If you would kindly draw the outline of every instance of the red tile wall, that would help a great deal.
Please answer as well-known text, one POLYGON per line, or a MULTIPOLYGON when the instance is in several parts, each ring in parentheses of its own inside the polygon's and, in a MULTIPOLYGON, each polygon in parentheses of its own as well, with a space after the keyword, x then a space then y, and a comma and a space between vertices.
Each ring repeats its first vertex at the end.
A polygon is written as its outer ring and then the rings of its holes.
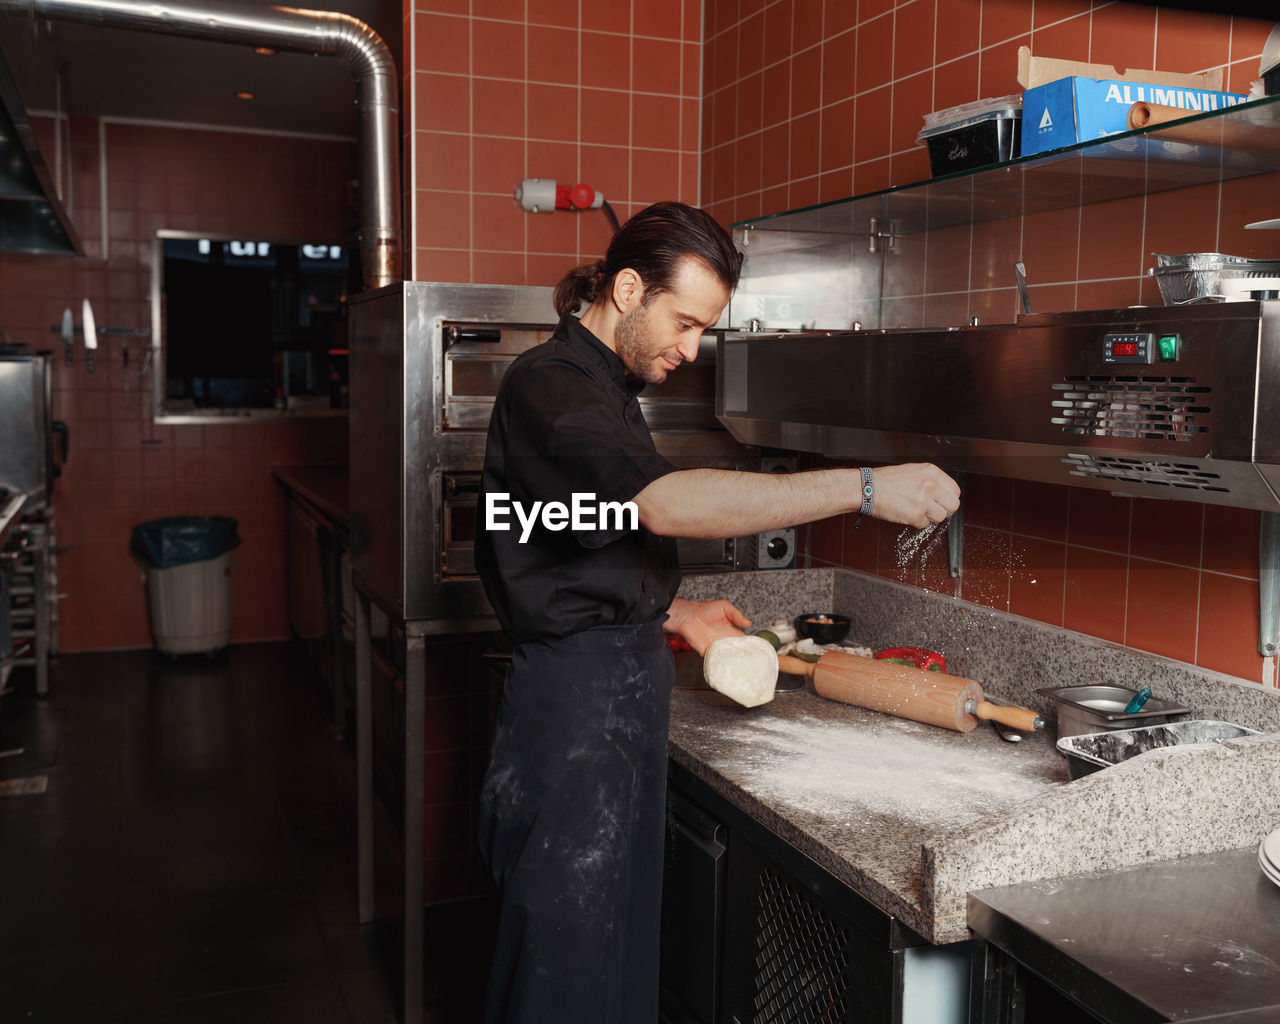
MULTIPOLYGON (((1045 56, 1182 72, 1223 69, 1226 88, 1245 93, 1258 73, 1259 55, 1273 21, 1199 13, 1150 5, 1061 0, 860 0, 708 0, 703 59, 703 185, 700 202, 726 223, 905 184, 929 177, 927 151, 915 142, 924 114, 974 100, 1019 92, 1016 54, 1022 44, 1045 56)), ((1054 237, 1054 249, 1070 251, 1075 240, 1054 237)), ((1132 275, 1143 250, 1134 245, 1132 275)))
POLYGON ((586 183, 604 194, 621 220, 650 202, 669 199, 698 201, 701 31, 701 4, 696 0, 611 0, 605 4, 571 0, 405 0, 406 187, 412 280, 554 285, 570 266, 600 257, 613 230, 601 211, 525 214, 512 199, 515 187, 525 177, 550 178, 562 184, 586 183))
POLYGON ((1259 621, 1258 544, 1259 512, 1189 503, 1112 496, 1104 491, 970 475, 963 479, 964 550, 960 580, 950 578, 945 530, 935 529, 922 538, 912 529, 865 519, 855 531, 856 516, 839 517, 808 528, 803 539, 812 565, 843 566, 1257 682, 1270 682, 1267 663, 1257 652, 1259 621))
MULTIPOLYGON (((272 464, 346 461, 346 419, 257 424, 156 426, 151 419, 151 376, 139 378, 147 337, 112 336, 101 339, 94 373, 88 373, 81 346, 70 369, 63 365, 60 342, 50 329, 70 306, 79 325, 81 299, 90 298, 98 327, 150 328, 151 238, 160 228, 292 237, 342 237, 354 228, 349 186, 355 174, 355 146, 347 142, 107 122, 104 126, 109 245, 103 260, 100 179, 103 162, 98 119, 78 118, 71 121, 72 218, 88 252, 86 258, 0 255, 0 322, 16 342, 59 351, 54 364, 54 416, 69 423, 72 451, 55 490, 59 577, 59 642, 64 652, 151 645, 140 565, 129 553, 130 530, 139 522, 170 515, 229 515, 237 518, 242 542, 234 557, 232 642, 277 639, 289 636, 285 605, 283 502, 269 472, 272 464), (126 407, 122 347, 129 348, 129 395, 126 407)), ((36 118, 44 152, 52 155, 52 121, 36 118)))
MULTIPOLYGON (((1018 46, 1048 56, 1185 72, 1222 68, 1228 90, 1247 93, 1271 22, 1126 3, 1092 4, 1083 0, 860 0, 709 0, 704 54, 703 203, 726 223, 928 178, 927 153, 914 142, 924 114, 978 98, 1015 93, 1018 46)), ((1113 497, 1101 491, 970 476, 964 481, 964 574, 951 580, 944 534, 909 544, 910 531, 867 521, 855 532, 850 516, 815 525, 806 531, 811 563, 846 566, 1273 686, 1276 660, 1258 656, 1258 512, 1113 497)), ((955 229, 930 236, 922 271, 897 274, 886 326, 946 323, 977 314, 987 321, 1011 321, 1017 310, 1011 263, 1023 258, 1037 310, 1100 308, 1161 300, 1144 274, 1152 252, 1223 251, 1249 256, 1275 255, 1271 233, 1242 230, 1248 221, 1276 216, 1280 180, 1267 176, 955 229)))

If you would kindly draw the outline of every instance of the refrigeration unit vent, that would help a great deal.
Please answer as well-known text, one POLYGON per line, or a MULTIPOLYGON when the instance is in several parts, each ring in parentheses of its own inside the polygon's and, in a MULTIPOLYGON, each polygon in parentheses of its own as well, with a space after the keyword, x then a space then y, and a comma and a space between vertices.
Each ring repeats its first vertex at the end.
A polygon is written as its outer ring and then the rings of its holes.
POLYGON ((1167 462, 1156 462, 1124 457, 1071 453, 1060 460, 1069 467, 1069 475, 1102 480, 1162 486, 1187 490, 1229 493, 1229 488, 1222 486, 1220 474, 1203 470, 1198 465, 1167 462))
POLYGON ((849 933, 816 905, 768 869, 760 877, 760 910, 757 920, 757 946, 753 1024, 827 1024, 848 1019, 849 933))
POLYGON ((1071 376, 1052 384, 1051 423, 1060 426, 1065 435, 1096 436, 1162 441, 1191 442, 1200 434, 1208 433, 1212 409, 1207 400, 1213 388, 1197 384, 1196 378, 1128 375, 1109 376, 1071 376))

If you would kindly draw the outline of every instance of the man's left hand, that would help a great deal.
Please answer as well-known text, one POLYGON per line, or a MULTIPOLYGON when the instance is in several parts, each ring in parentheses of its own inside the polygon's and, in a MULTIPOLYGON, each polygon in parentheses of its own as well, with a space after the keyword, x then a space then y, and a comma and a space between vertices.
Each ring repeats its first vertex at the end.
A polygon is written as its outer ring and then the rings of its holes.
POLYGON ((680 635, 700 654, 704 654, 711 642, 717 638, 742 635, 743 630, 751 624, 750 620, 730 602, 724 599, 707 602, 695 602, 676 598, 668 610, 669 617, 663 627, 665 631, 680 635))

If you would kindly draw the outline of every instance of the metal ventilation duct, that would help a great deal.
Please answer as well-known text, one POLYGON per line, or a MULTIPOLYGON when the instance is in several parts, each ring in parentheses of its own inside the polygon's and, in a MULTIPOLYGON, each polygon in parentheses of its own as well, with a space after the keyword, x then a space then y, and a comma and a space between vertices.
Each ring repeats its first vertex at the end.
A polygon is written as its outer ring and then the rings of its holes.
POLYGON ((284 7, 252 7, 229 0, 193 0, 189 2, 147 2, 143 0, 0 0, 0 13, 28 14, 32 17, 277 49, 339 58, 350 69, 355 79, 359 118, 360 180, 361 184, 360 247, 365 288, 375 288, 400 280, 401 273, 398 93, 398 80, 394 59, 380 36, 364 22, 344 13, 284 7))
POLYGON ((1024 315, 1013 326, 784 335, 742 334, 722 338, 717 355, 717 415, 735 437, 744 443, 877 462, 931 461, 951 470, 1094 488, 1120 493, 1280 512, 1280 300, 1024 315))
POLYGON ((28 117, 4 56, 0 52, 0 252, 35 254, 68 254, 83 255, 83 248, 56 190, 40 151, 28 117))

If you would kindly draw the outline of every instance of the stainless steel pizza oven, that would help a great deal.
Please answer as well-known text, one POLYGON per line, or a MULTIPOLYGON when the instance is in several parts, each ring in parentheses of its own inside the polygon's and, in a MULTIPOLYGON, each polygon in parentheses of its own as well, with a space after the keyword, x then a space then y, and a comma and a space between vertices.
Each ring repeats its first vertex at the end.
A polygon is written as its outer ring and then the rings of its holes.
MULTIPOLYGON (((371 595, 407 620, 438 620, 464 628, 492 615, 474 570, 476 504, 488 422, 502 374, 520 352, 545 340, 556 324, 551 288, 406 282, 354 296, 351 308, 350 492, 353 566, 371 595)), ((704 336, 701 359, 675 373, 662 386, 648 388, 640 400, 659 451, 678 465, 757 469, 758 457, 736 442, 715 418, 715 337, 704 336)), ((750 567, 756 538, 680 542, 681 561, 687 570, 710 571, 750 567)))

